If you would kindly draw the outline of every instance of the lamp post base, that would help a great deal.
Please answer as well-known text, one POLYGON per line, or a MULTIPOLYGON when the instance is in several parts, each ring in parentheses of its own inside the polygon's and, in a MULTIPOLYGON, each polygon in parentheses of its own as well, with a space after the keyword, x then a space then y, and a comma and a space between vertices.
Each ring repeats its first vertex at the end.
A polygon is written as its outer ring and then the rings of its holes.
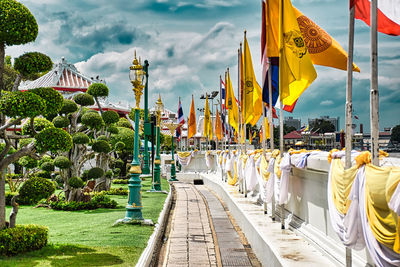
POLYGON ((169 180, 167 181, 172 182, 178 181, 180 180, 176 179, 176 175, 175 164, 172 163, 171 166, 171 176, 169 180))
POLYGON ((122 224, 137 224, 153 226, 154 224, 154 222, 150 219, 140 219, 142 220, 129 218, 123 218, 125 219, 120 219, 116 221, 113 225, 114 226, 122 224))

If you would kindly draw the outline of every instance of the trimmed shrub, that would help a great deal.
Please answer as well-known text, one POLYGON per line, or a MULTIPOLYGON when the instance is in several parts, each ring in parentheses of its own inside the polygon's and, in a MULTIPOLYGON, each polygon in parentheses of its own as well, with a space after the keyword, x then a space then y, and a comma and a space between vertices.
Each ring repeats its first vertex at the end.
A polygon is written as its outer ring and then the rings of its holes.
POLYGON ((104 194, 111 195, 128 195, 128 191, 129 192, 127 189, 123 189, 122 187, 120 188, 112 188, 108 191, 101 191, 106 193, 104 194))
POLYGON ((63 116, 58 116, 56 117, 52 120, 52 121, 55 127, 58 128, 65 128, 69 126, 70 124, 70 123, 69 119, 63 116))
POLYGON ((68 182, 69 186, 71 186, 73 188, 82 188, 84 185, 84 181, 79 177, 71 177, 68 182))
POLYGON ((118 159, 114 161, 113 164, 114 164, 113 167, 116 168, 122 168, 124 165, 124 161, 120 159, 118 159))
POLYGON ((95 167, 89 170, 87 175, 88 177, 88 179, 96 179, 102 177, 104 173, 104 170, 103 169, 98 167, 95 167))
POLYGON ((39 52, 28 52, 15 59, 14 64, 14 68, 21 73, 24 79, 34 80, 38 78, 38 74, 52 70, 53 63, 51 59, 46 55, 39 52))
POLYGON ((62 169, 66 169, 70 167, 72 163, 71 162, 67 157, 63 156, 57 156, 54 160, 54 165, 59 168, 62 169))
POLYGON ((21 92, 23 91, 8 92, 4 91, 0 100, 0 112, 10 117, 21 117, 25 118, 30 117, 32 118, 45 113, 46 109, 46 105, 45 100, 40 97, 32 92, 27 91, 21 92))
POLYGON ((19 164, 24 167, 28 169, 31 169, 36 167, 37 165, 37 160, 36 160, 29 156, 25 156, 21 157, 18 161, 19 164))
POLYGON ((111 151, 111 147, 109 143, 107 141, 101 140, 93 143, 92 148, 95 152, 100 153, 109 153, 111 151))
POLYGON ((94 97, 105 97, 109 95, 109 90, 107 86, 105 84, 101 83, 92 83, 88 88, 87 92, 88 94, 93 96, 94 97))
POLYGON ((118 113, 112 110, 108 110, 103 112, 102 117, 104 121, 106 124, 107 125, 118 122, 120 118, 118 113))
POLYGON ((52 151, 50 152, 56 153, 59 151, 69 151, 72 147, 73 144, 71 135, 62 129, 56 128, 49 128, 40 132, 36 137, 36 148, 39 153, 47 151, 52 151))
POLYGON ((131 129, 126 128, 122 127, 118 127, 118 134, 112 135, 111 134, 110 142, 113 147, 115 147, 116 143, 121 142, 125 144, 124 150, 131 151, 133 151, 134 143, 134 131, 131 129))
POLYGON ((38 25, 35 18, 32 14, 27 7, 17 1, 9 0, 0 1, 0 14, 3 14, 0 18, 1 31, 0 34, 0 42, 4 43, 8 46, 23 44, 31 42, 35 40, 38 34, 38 25))
POLYGON ((59 113, 63 105, 63 96, 57 91, 52 88, 48 87, 43 87, 30 90, 33 93, 39 96, 46 101, 46 111, 44 115, 48 116, 50 115, 54 115, 59 113))
MULTIPOLYGON (((45 129, 50 128, 54 128, 54 124, 48 120, 44 118, 35 118, 34 121, 34 129, 36 132, 40 132, 45 129)), ((30 124, 31 123, 27 123, 23 125, 22 130, 21 130, 23 135, 29 135, 33 136, 34 134, 31 129, 30 124)))
POLYGON ((121 151, 125 148, 125 144, 123 142, 119 141, 114 145, 115 150, 120 151, 121 151))
POLYGON ((78 104, 82 106, 89 106, 94 105, 95 102, 92 96, 86 93, 79 93, 73 97, 73 100, 78 104))
POLYGON ((82 123, 90 128, 94 129, 92 128, 98 129, 105 124, 100 114, 96 112, 87 112, 82 116, 81 121, 82 123))
POLYGON ((116 124, 117 127, 122 127, 131 129, 131 125, 129 121, 125 118, 120 118, 118 122, 116 124))
POLYGON ((68 99, 64 99, 63 101, 63 105, 59 113, 62 114, 67 114, 72 113, 78 110, 78 108, 77 104, 73 101, 68 99))
POLYGON ((51 172, 55 170, 55 166, 53 162, 45 162, 41 164, 40 167, 43 171, 51 172))
POLYGON ((50 202, 50 207, 55 210, 75 211, 80 210, 93 210, 99 208, 110 208, 112 209, 117 208, 118 204, 117 202, 104 194, 100 193, 101 194, 96 194, 95 193, 90 202, 77 202, 73 201, 69 202, 64 201, 50 202))
POLYGON ((128 184, 129 182, 129 180, 127 179, 115 179, 111 182, 114 184, 128 184))
POLYGON ((33 174, 35 175, 35 176, 47 179, 51 179, 51 173, 47 171, 41 170, 33 174))
POLYGON ((88 174, 89 170, 85 170, 82 172, 81 179, 86 182, 88 180, 89 180, 88 174))
POLYGON ((7 228, 0 231, 0 255, 5 256, 9 256, 16 255, 21 253, 40 249, 47 245, 48 239, 48 228, 44 226, 34 225, 16 225, 16 228, 7 228))
POLYGON ((19 197, 19 203, 22 204, 33 204, 44 198, 47 199, 50 195, 54 193, 55 189, 55 188, 54 184, 50 181, 44 178, 38 177, 31 177, 31 178, 24 182, 19 191, 20 196, 19 197))
POLYGON ((53 163, 53 158, 52 160, 51 156, 47 155, 45 155, 39 160, 38 165, 40 167, 41 167, 43 163, 48 162, 49 162, 53 163))
POLYGON ((55 180, 55 181, 59 186, 63 186, 64 185, 64 181, 61 175, 56 175, 55 180))
POLYGON ((85 144, 89 143, 89 138, 87 134, 80 132, 76 133, 75 133, 72 138, 73 138, 73 143, 76 144, 85 144))
POLYGON ((116 126, 112 125, 108 127, 107 130, 109 133, 114 134, 118 134, 118 128, 116 126))

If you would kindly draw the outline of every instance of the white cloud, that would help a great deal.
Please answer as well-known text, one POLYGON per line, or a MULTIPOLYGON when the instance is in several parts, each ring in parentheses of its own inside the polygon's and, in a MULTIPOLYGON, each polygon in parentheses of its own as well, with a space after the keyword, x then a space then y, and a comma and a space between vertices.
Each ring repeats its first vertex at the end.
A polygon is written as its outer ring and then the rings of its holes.
POLYGON ((322 106, 329 106, 334 104, 335 103, 331 100, 325 100, 320 103, 322 106))

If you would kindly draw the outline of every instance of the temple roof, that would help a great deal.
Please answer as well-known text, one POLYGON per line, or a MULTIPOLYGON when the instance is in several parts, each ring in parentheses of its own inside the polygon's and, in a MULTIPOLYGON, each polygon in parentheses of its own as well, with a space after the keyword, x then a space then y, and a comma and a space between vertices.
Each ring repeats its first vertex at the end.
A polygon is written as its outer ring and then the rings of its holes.
POLYGON ((79 72, 73 64, 67 63, 67 60, 62 56, 61 62, 53 65, 53 69, 46 74, 37 79, 33 81, 28 82, 20 86, 19 90, 27 90, 42 87, 51 87, 58 91, 71 92, 79 92, 77 91, 85 92, 92 83, 97 82, 106 83, 102 80, 99 80, 98 75, 95 80, 94 78, 89 78, 79 72))

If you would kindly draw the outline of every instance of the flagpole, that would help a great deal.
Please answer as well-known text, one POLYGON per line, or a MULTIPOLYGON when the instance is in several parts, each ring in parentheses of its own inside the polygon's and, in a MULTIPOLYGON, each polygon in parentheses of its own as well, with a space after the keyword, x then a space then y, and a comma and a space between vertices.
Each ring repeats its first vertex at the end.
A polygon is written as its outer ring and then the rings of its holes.
MULTIPOLYGON (((243 91, 246 89, 242 88, 240 83, 241 93, 243 95, 241 96, 242 100, 242 106, 243 108, 241 114, 242 112, 242 138, 243 136, 242 141, 244 142, 243 147, 244 145, 244 153, 247 154, 246 132, 247 129, 246 128, 246 100, 245 102, 246 96, 246 92, 243 91)), ((243 179, 244 189, 244 197, 247 198, 247 186, 246 179, 243 179)), ((244 68, 245 68, 247 64, 244 64, 243 69, 242 67, 244 74, 243 73, 244 77, 246 75, 246 71, 244 68)), ((242 56, 242 42, 240 45, 240 53, 242 56)), ((246 38, 246 34, 247 32, 248 31, 244 30, 244 41, 246 38)), ((246 49, 246 46, 243 48, 246 49)), ((246 56, 246 50, 244 53, 245 53, 246 56)), ((246 79, 245 77, 244 80, 246 79)))
POLYGON ((371 0, 371 72, 370 105, 370 112, 371 134, 371 152, 372 164, 379 166, 379 157, 378 159, 379 151, 379 102, 378 79, 377 75, 378 71, 377 59, 378 60, 377 53, 378 55, 377 46, 377 0, 371 0))
MULTIPOLYGON (((353 109, 352 96, 352 89, 353 67, 353 60, 354 38, 354 28, 355 12, 355 8, 353 5, 350 9, 349 18, 348 56, 347 65, 347 76, 346 99, 346 125, 345 129, 346 133, 345 140, 345 148, 346 146, 345 155, 345 168, 347 169, 351 168, 351 161, 352 139, 352 113, 353 109)), ((351 248, 346 247, 345 252, 346 250, 346 267, 352 267, 352 252, 351 248)))
MULTIPOLYGON (((242 43, 240 43, 240 47, 238 50, 238 83, 237 87, 238 93, 238 134, 237 132, 238 138, 238 142, 237 146, 239 158, 241 156, 243 152, 243 148, 242 143, 243 138, 242 132, 243 128, 242 123, 243 120, 242 115, 242 111, 241 107, 242 103, 241 94, 241 57, 242 43)), ((244 179, 239 187, 239 191, 244 194, 244 179)))
MULTIPOLYGON (((279 118, 280 126, 280 154, 282 158, 283 156, 284 149, 283 136, 283 100, 281 96, 280 99, 280 114, 279 118)), ((279 15, 280 19, 280 23, 279 27, 283 30, 283 0, 281 0, 279 9, 280 9, 279 15)), ((284 209, 284 204, 280 205, 281 211, 281 229, 285 229, 284 218, 285 218, 284 209)), ((283 36, 279 36, 280 38, 280 59, 282 58, 282 54, 284 50, 282 46, 283 42, 283 36)), ((279 70, 279 78, 280 92, 282 89, 281 84, 282 86, 281 79, 282 81, 281 67, 279 70)))

